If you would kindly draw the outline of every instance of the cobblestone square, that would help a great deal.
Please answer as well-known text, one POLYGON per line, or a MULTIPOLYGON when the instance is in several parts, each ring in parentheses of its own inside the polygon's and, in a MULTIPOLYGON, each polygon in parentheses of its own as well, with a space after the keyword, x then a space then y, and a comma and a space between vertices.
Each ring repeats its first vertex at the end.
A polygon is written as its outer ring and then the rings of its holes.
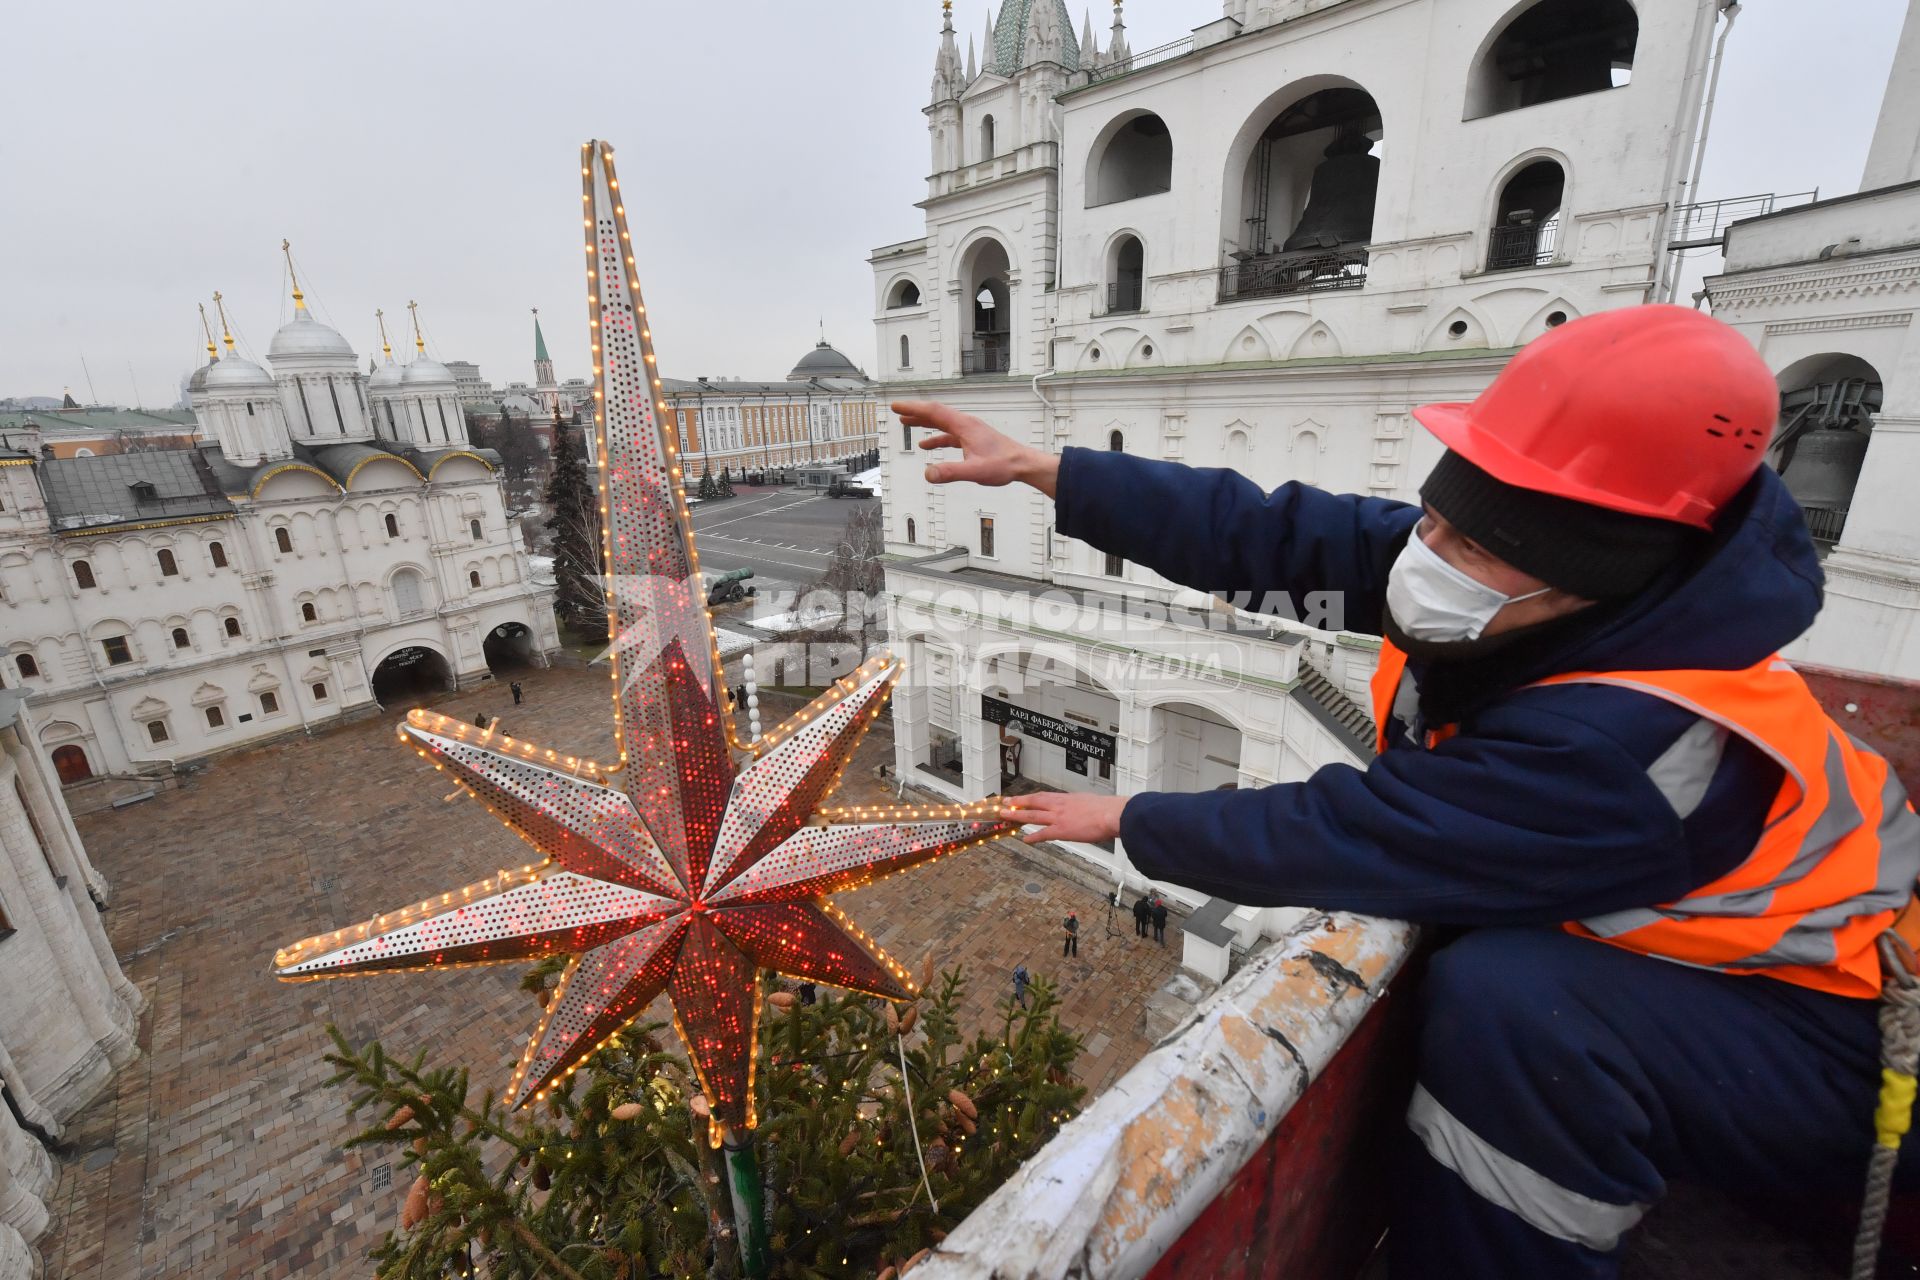
MULTIPOLYGON (((515 966, 286 985, 268 975, 275 947, 525 860, 525 846, 475 802, 458 795, 394 738, 400 708, 323 735, 214 760, 205 772, 151 801, 79 820, 91 857, 116 888, 108 928, 125 970, 152 1001, 139 1037, 144 1054, 71 1125, 54 1201, 55 1229, 41 1244, 52 1280, 256 1279, 366 1275, 365 1251, 397 1222, 401 1193, 381 1155, 340 1150, 352 1131, 344 1092, 324 1087, 327 1022, 359 1041, 379 1037, 390 1050, 470 1067, 476 1087, 501 1087, 538 1015, 515 966)), ((1092 1091, 1106 1086, 1150 1047, 1142 1031, 1145 1001, 1177 968, 1178 929, 1165 948, 1135 938, 1123 911, 1107 927, 1103 892, 1059 871, 1046 855, 1003 840, 840 897, 851 916, 912 968, 930 948, 941 967, 964 966, 970 980, 965 1016, 970 1027, 988 1023, 1017 963, 1060 984, 1065 1021, 1087 1038, 1079 1076, 1092 1091), (1070 907, 1082 915, 1080 955, 1062 961, 1060 921, 1070 907)), ((564 667, 524 674, 527 704, 516 709, 503 683, 436 701, 448 714, 501 716, 505 731, 570 753, 611 758, 607 669, 564 667)), ((849 802, 888 795, 874 768, 892 756, 885 723, 868 737, 840 795, 849 802)), ((769 721, 800 704, 767 695, 769 721)))

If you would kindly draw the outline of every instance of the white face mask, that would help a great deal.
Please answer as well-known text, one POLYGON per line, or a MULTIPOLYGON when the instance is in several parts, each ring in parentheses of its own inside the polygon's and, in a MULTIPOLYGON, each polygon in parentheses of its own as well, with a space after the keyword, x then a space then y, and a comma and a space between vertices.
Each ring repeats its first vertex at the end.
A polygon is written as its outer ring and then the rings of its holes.
POLYGON ((1478 640, 1493 617, 1507 604, 1540 596, 1553 589, 1549 586, 1523 595, 1511 597, 1481 583, 1441 558, 1420 536, 1425 520, 1415 529, 1391 569, 1386 594, 1387 607, 1399 628, 1412 639, 1434 642, 1478 640))

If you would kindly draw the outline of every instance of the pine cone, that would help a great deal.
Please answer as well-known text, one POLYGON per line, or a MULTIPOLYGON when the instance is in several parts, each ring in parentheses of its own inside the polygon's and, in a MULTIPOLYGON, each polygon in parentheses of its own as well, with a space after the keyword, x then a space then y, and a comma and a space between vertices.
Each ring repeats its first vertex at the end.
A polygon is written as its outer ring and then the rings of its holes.
POLYGON ((862 1138, 862 1134, 859 1128, 855 1127, 849 1131, 838 1147, 839 1154, 843 1157, 850 1156, 862 1138))
POLYGON ((901 1032, 901 1023, 899 1014, 893 1003, 889 1002, 884 1007, 886 1024, 890 1034, 897 1035, 901 1032))
POLYGON ((550 989, 543 988, 536 994, 536 999, 539 1006, 543 1010, 548 1008, 552 997, 552 993, 550 989))
POLYGON ((912 1030, 918 1019, 918 1005, 908 1007, 899 1019, 900 1032, 903 1034, 912 1030))
POLYGON ((936 977, 934 954, 930 948, 923 958, 920 973, 920 984, 923 989, 931 989, 936 977))
POLYGON ((793 993, 782 991, 772 993, 767 998, 768 1002, 783 1011, 790 1011, 798 1001, 793 993))
POLYGON ((424 1156, 428 1149, 428 1141, 426 1137, 422 1136, 414 1140, 412 1148, 416 1155, 424 1156))
POLYGON ((415 1113, 412 1107, 407 1105, 403 1105, 392 1114, 385 1126, 388 1130, 395 1130, 403 1127, 412 1122, 415 1113))
POLYGON ((429 1184, 427 1178, 423 1175, 416 1178, 404 1200, 400 1221, 403 1230, 411 1230, 426 1218, 428 1207, 429 1184))
POLYGON ((611 1111, 612 1118, 618 1121, 630 1121, 641 1115, 644 1109, 641 1103, 631 1101, 614 1107, 611 1111))
POLYGON ((537 1190, 548 1190, 551 1186, 551 1175, 544 1162, 536 1162, 533 1168, 533 1182, 537 1190))
POLYGON ((900 1269, 902 1276, 931 1253, 931 1249, 923 1248, 906 1261, 900 1269))
POLYGON ((954 1088, 947 1096, 954 1108, 969 1119, 978 1120, 978 1111, 976 1105, 964 1092, 954 1088))

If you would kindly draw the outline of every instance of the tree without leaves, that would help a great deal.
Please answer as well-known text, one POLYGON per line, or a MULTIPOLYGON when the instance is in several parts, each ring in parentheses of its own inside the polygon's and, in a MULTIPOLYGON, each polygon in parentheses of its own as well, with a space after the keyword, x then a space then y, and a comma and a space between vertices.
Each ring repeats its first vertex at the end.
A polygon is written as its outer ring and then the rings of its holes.
MULTIPOLYGON (((658 1275, 736 1276, 737 1253, 724 1170, 692 1105, 698 1085, 685 1059, 665 1048, 660 1023, 623 1029, 545 1103, 512 1115, 488 1094, 474 1100, 466 1072, 391 1058, 377 1042, 355 1051, 332 1027, 334 1085, 353 1087, 352 1110, 372 1112, 373 1124, 345 1145, 391 1152, 402 1223, 371 1254, 385 1280, 484 1274, 499 1280, 633 1280, 658 1275)), ((865 997, 824 993, 814 1006, 777 994, 768 1000, 758 1047, 759 1147, 774 1276, 794 1280, 877 1273, 938 1242, 1073 1116, 1086 1091, 1070 1081, 1080 1039, 1059 1022, 1055 992, 1043 977, 1032 981, 1027 1009, 1005 1000, 995 1033, 963 1038, 955 1018, 965 979, 952 970, 916 1002, 902 1007, 865 997), (902 1086, 901 1049, 912 1091, 902 1086)), ((522 984, 546 997, 565 960, 537 965, 522 984)))
MULTIPOLYGON (((489 418, 470 412, 467 416, 469 438, 476 447, 493 449, 500 457, 503 480, 511 508, 522 509, 531 506, 537 493, 540 475, 547 464, 547 455, 527 419, 514 417, 504 410, 498 418, 489 418)), ((562 430, 556 414, 555 435, 562 430)))
POLYGON ((842 540, 833 552, 827 568, 804 590, 802 598, 818 599, 822 592, 839 603, 839 619, 806 630, 800 637, 808 643, 858 645, 860 660, 864 660, 873 644, 885 633, 878 611, 885 585, 883 514, 879 502, 857 505, 844 524, 842 540))

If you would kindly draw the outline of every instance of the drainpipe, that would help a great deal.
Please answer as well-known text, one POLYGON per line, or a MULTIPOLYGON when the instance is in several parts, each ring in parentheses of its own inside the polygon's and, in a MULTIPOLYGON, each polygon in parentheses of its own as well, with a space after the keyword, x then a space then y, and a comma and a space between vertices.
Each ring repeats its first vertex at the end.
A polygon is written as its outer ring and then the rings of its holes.
MULTIPOLYGON (((1697 125, 1692 138, 1693 162, 1689 177, 1676 190, 1663 230, 1663 240, 1671 240, 1676 215, 1682 203, 1699 202, 1698 186, 1703 166, 1720 71, 1723 64, 1725 47, 1740 9, 1740 0, 1717 0, 1719 11, 1726 19, 1711 56, 1706 91, 1697 112, 1697 125)), ((1668 251, 1665 256, 1663 283, 1656 296, 1669 303, 1674 302, 1682 272, 1683 256, 1679 251, 1668 251)))

